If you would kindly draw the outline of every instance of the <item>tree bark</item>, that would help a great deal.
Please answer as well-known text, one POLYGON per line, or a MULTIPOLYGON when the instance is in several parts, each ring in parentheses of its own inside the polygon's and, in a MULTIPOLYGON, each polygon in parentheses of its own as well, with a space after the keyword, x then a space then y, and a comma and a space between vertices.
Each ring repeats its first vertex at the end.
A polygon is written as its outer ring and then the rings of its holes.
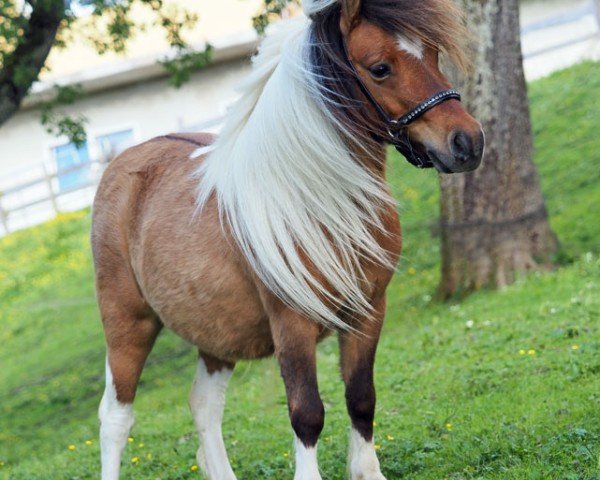
POLYGON ((65 14, 65 4, 63 0, 40 0, 31 4, 33 8, 25 27, 25 32, 15 50, 4 58, 4 64, 0 72, 0 126, 8 120, 19 108, 23 99, 33 84, 37 79, 55 40, 58 29, 65 14))
POLYGON ((550 228, 535 166, 532 161, 533 149, 527 92, 522 62, 518 4, 518 0, 462 0, 466 13, 469 28, 475 33, 478 42, 474 51, 475 72, 461 87, 468 110, 482 122, 486 137, 486 151, 482 165, 476 172, 460 175, 440 175, 441 194, 442 275, 438 292, 442 298, 465 294, 483 287, 501 287, 513 282, 516 273, 549 265, 559 243, 550 228))

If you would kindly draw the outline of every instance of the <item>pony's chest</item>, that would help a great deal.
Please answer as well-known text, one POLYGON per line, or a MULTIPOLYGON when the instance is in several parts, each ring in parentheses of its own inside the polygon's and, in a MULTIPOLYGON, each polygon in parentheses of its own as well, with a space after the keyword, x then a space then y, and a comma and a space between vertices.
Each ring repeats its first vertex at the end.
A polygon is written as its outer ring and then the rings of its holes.
MULTIPOLYGON (((391 266, 396 266, 400 257, 402 245, 401 228, 398 214, 395 208, 390 207, 383 213, 382 220, 385 230, 375 232, 374 236, 381 247, 389 256, 391 266)), ((373 298, 384 292, 394 273, 394 269, 389 268, 373 262, 364 261, 362 266, 366 277, 366 288, 365 293, 369 298, 373 298)))

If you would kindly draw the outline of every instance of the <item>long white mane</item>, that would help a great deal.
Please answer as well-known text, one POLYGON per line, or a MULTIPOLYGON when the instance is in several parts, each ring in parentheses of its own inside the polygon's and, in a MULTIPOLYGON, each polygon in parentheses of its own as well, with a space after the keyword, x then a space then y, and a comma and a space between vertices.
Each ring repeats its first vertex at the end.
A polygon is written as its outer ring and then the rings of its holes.
POLYGON ((253 61, 253 71, 241 88, 241 98, 228 115, 222 132, 208 157, 201 166, 198 204, 201 209, 214 192, 221 213, 230 226, 233 235, 251 266, 267 287, 292 308, 329 327, 346 329, 350 327, 336 314, 340 308, 360 316, 369 316, 371 312, 369 300, 364 294, 365 281, 360 262, 366 258, 392 268, 387 254, 372 236, 374 231, 383 229, 380 219, 381 206, 392 201, 385 186, 360 163, 349 147, 339 120, 327 112, 325 94, 316 75, 312 73, 308 53, 310 20, 299 18, 280 23, 264 41, 253 61))

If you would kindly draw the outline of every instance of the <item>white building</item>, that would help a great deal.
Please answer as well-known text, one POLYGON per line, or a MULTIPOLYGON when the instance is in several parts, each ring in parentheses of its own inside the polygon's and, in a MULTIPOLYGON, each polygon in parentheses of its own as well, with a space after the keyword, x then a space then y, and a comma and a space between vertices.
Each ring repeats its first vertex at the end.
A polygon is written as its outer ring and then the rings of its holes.
MULTIPOLYGON (((207 40, 214 48, 211 65, 194 74, 189 82, 177 90, 169 85, 165 70, 158 62, 170 53, 159 29, 153 29, 132 39, 126 57, 114 54, 98 55, 92 47, 76 41, 63 51, 52 52, 49 62, 51 69, 32 90, 21 110, 0 128, 0 235, 53 217, 57 211, 77 209, 90 204, 101 167, 90 161, 107 159, 127 147, 158 135, 180 131, 214 130, 235 97, 235 87, 249 70, 249 59, 257 46, 257 37, 251 25, 251 18, 259 10, 260 0, 195 0, 179 0, 178 5, 201 15, 197 27, 186 35, 192 45, 203 45, 207 40), (77 148, 65 138, 56 138, 41 125, 39 104, 50 95, 55 84, 80 84, 87 94, 73 105, 60 110, 74 117, 82 116, 86 118, 87 143, 77 148)), ((83 15, 82 24, 92 19, 83 15)), ((145 12, 138 12, 136 19, 142 18, 145 12)))
MULTIPOLYGON (((215 47, 213 64, 194 75, 189 83, 178 89, 169 86, 164 70, 157 62, 169 53, 161 31, 152 29, 132 39, 126 57, 113 54, 98 56, 93 48, 80 41, 72 42, 67 50, 53 52, 49 60, 51 71, 45 75, 24 103, 22 110, 0 128, 0 234, 38 223, 55 215, 56 211, 76 209, 90 204, 102 166, 92 161, 111 156, 128 146, 165 133, 183 131, 213 130, 235 97, 234 87, 249 69, 249 59, 258 41, 251 25, 251 17, 260 9, 261 0, 174 0, 180 7, 199 13, 200 19, 196 28, 186 36, 191 44, 199 45, 208 40, 215 47), (49 135, 40 123, 39 103, 55 84, 81 84, 88 96, 64 111, 74 116, 83 115, 87 120, 88 142, 78 149, 65 139, 49 135)), ((532 80, 585 58, 600 58, 600 39, 591 0, 529 0, 522 3, 523 43, 526 75, 532 80)), ((79 28, 94 19, 82 13, 79 28)), ((146 12, 135 11, 136 19, 144 19, 146 12)))

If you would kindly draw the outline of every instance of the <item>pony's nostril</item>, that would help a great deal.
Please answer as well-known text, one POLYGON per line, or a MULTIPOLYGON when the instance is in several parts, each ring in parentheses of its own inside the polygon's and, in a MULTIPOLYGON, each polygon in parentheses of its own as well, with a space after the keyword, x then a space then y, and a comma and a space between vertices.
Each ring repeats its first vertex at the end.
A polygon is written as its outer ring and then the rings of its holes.
POLYGON ((454 155, 463 159, 469 158, 473 153, 473 144, 471 138, 465 133, 461 131, 458 131, 451 134, 450 145, 451 150, 454 155))

